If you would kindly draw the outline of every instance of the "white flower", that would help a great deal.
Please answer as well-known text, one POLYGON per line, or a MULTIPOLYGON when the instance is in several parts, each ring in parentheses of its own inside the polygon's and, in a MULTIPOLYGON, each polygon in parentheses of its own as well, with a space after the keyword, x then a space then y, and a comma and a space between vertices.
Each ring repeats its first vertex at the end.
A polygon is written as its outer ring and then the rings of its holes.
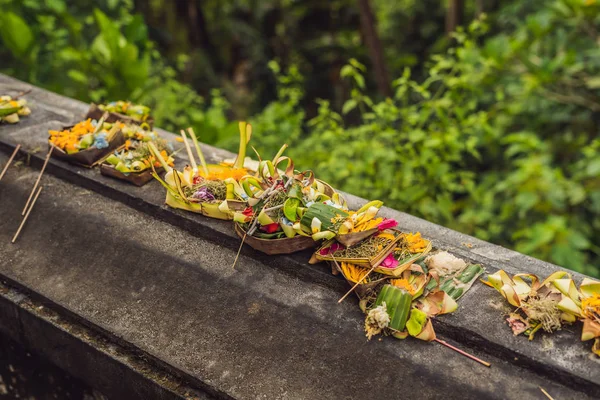
POLYGON ((382 330, 388 327, 390 322, 390 318, 387 312, 387 307, 385 301, 381 305, 370 310, 367 315, 365 322, 365 327, 366 335, 370 341, 373 336, 382 332, 382 330))
POLYGON ((425 262, 428 268, 436 272, 442 276, 448 275, 463 270, 466 266, 466 262, 445 251, 442 251, 430 256, 426 258, 425 262))

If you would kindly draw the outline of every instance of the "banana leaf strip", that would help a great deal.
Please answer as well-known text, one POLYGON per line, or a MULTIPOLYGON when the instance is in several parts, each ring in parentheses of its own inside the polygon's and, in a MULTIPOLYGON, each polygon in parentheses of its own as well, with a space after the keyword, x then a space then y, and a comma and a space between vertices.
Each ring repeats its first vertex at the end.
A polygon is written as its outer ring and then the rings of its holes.
POLYGON ((421 311, 425 312, 427 316, 431 317, 443 314, 454 312, 458 307, 458 305, 454 299, 447 293, 441 290, 436 290, 438 291, 431 292, 421 299, 419 299, 419 307, 421 311))

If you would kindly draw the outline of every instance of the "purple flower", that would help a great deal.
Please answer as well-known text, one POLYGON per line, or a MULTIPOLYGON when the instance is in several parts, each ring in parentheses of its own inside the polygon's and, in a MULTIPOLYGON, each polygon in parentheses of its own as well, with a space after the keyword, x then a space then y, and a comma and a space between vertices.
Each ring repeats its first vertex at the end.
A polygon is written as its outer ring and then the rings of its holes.
POLYGON ((213 201, 217 198, 211 193, 210 193, 207 187, 202 187, 196 191, 192 196, 192 198, 198 199, 202 201, 207 202, 213 201))

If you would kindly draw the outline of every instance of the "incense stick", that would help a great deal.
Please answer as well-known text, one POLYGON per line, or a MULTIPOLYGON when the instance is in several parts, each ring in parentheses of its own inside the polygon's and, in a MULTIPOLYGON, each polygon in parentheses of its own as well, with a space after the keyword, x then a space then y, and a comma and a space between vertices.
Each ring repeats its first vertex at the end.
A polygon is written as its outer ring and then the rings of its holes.
POLYGON ((358 281, 356 283, 343 297, 338 300, 338 303, 340 303, 351 293, 352 293, 361 282, 370 275, 370 273, 378 266, 376 265, 375 265, 358 281))
POLYGON ((14 244, 23 227, 29 216, 42 190, 43 186, 40 186, 34 198, 30 208, 29 208, 20 225, 12 240, 13 245, 14 244))
POLYGON ((487 367, 491 367, 491 364, 476 357, 452 345, 442 340, 436 338, 433 340, 471 359, 487 367))
POLYGON ((554 400, 552 396, 545 390, 540 386, 539 388, 546 397, 550 400, 554 400))
POLYGON ((235 266, 237 262, 239 257, 245 240, 247 235, 247 232, 246 232, 243 237, 237 253, 233 263, 232 268, 235 269, 235 266))
POLYGON ((0 174, 0 180, 2 179, 9 167, 13 160, 17 154, 21 146, 22 145, 18 144, 12 154, 7 163, 0 174))
POLYGON ((18 94, 17 95, 12 98, 14 99, 18 99, 20 97, 24 96, 29 93, 32 92, 33 89, 30 89, 23 91, 18 94))
POLYGON ((187 140, 187 138, 186 134, 184 130, 181 130, 180 132, 183 139, 183 142, 185 146, 188 156, 190 160, 190 164, 195 172, 197 171, 197 165, 189 144, 187 140))
POLYGON ((39 184, 46 167, 51 156, 54 146, 51 146, 49 152, 48 152, 45 160, 41 170, 35 183, 30 194, 30 195, 22 212, 22 215, 26 215, 25 214, 33 196, 39 184))

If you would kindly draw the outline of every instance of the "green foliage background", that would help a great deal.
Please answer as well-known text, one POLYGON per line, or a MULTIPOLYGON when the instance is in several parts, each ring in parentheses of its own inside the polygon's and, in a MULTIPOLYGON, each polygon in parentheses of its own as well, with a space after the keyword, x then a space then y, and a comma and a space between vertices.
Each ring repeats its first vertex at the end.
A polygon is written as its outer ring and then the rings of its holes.
POLYGON ((357 8, 353 1, 253 1, 249 0, 196 2, 206 23, 204 31, 191 34, 170 2, 155 0, 136 4, 131 0, 101 0, 93 3, 74 0, 0 0, 0 71, 83 101, 129 99, 152 106, 158 125, 171 130, 193 125, 203 142, 235 148, 237 118, 247 118, 255 125, 253 143, 263 154, 273 154, 284 141, 290 144, 290 154, 301 168, 310 168, 339 188, 367 198, 384 200, 391 207, 596 277, 600 275, 600 152, 600 4, 594 0, 511 0, 494 7, 489 14, 474 18, 475 2, 467 1, 466 14, 471 23, 449 40, 443 33, 444 8, 435 0, 372 1, 395 95, 387 99, 377 95, 367 52, 361 42, 357 8))

